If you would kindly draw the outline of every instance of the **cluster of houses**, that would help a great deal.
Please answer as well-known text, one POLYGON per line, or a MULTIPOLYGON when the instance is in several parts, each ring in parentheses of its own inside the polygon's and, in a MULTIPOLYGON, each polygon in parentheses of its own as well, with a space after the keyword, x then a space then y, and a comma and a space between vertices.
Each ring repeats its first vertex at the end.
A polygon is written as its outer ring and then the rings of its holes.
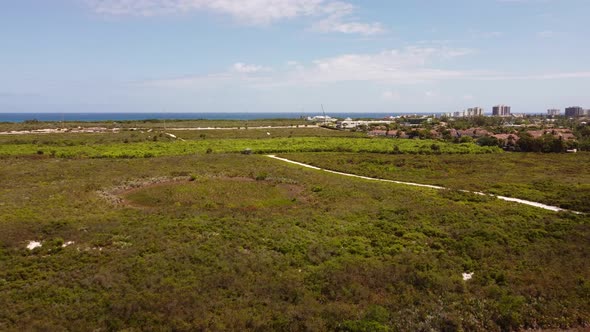
MULTIPOLYGON (((447 129, 443 127, 439 127, 437 130, 433 129, 421 133, 427 135, 431 138, 455 138, 470 137, 473 139, 477 139, 483 137, 491 137, 495 138, 500 142, 507 144, 511 142, 516 143, 520 138, 518 132, 493 134, 494 133, 482 128, 471 128, 462 130, 452 129, 447 129)), ((539 138, 545 135, 552 135, 553 137, 568 141, 577 139, 570 129, 546 129, 544 130, 532 130, 526 132, 534 138, 539 138)), ((416 130, 393 130, 375 129, 368 132, 369 136, 381 136, 395 138, 410 138, 419 137, 419 132, 416 130)))
POLYGON ((311 121, 328 126, 334 127, 338 129, 354 129, 361 128, 365 126, 388 125, 396 122, 393 117, 385 119, 376 120, 354 120, 350 118, 346 118, 343 120, 324 115, 320 116, 308 117, 307 120, 311 121))
MULTIPOLYGON (((572 142, 577 139, 570 129, 556 128, 527 130, 526 125, 503 124, 505 133, 495 133, 480 127, 465 129, 458 129, 450 128, 446 122, 439 122, 433 126, 426 126, 434 129, 427 129, 423 126, 433 122, 434 118, 430 116, 420 116, 416 115, 412 117, 407 116, 389 117, 381 119, 367 120, 353 120, 349 118, 341 120, 325 115, 307 118, 310 120, 328 127, 343 130, 358 130, 367 131, 369 136, 378 136, 404 139, 421 138, 453 140, 457 140, 461 141, 468 137, 473 140, 477 140, 485 137, 493 138, 497 140, 498 145, 506 147, 513 146, 517 144, 524 132, 534 139, 542 138, 546 135, 550 135, 554 138, 568 142, 572 142), (515 127, 519 127, 525 130, 515 131, 515 127), (391 129, 394 126, 403 129, 391 129)), ((530 123, 528 126, 537 126, 530 123)))

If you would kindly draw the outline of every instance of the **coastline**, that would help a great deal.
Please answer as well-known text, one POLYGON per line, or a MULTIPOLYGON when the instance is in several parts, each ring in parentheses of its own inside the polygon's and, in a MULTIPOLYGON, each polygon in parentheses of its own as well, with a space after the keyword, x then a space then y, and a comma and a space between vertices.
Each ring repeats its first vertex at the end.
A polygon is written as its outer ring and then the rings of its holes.
MULTIPOLYGON (((225 113, 221 112, 217 113, 134 113, 42 113, 22 113, 12 112, 0 113, 0 123, 20 123, 28 121, 51 122, 101 122, 171 120, 179 121, 200 120, 235 120, 239 121, 281 119, 299 119, 320 114, 322 112, 316 112, 297 113, 289 112, 262 112, 240 113, 225 113)), ((355 118, 383 118, 389 116, 394 116, 402 114, 398 112, 388 113, 375 112, 359 113, 347 113, 331 112, 325 114, 330 116, 344 118, 348 117, 355 118)))

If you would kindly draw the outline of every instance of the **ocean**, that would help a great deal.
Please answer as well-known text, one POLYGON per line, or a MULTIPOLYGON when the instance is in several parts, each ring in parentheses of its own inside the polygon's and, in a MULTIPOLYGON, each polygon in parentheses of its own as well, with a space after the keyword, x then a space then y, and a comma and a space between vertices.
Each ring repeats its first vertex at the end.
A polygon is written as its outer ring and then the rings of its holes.
MULTIPOLYGON (((304 114, 300 113, 0 113, 0 122, 23 122, 28 120, 49 121, 66 121, 75 122, 82 121, 86 122, 103 121, 125 121, 155 119, 159 119, 194 120, 198 119, 215 120, 245 120, 268 119, 298 119, 301 117, 323 115, 319 113, 308 113, 304 114)), ((401 115, 398 113, 325 113, 329 116, 339 118, 371 118, 378 119, 390 116, 401 115)))

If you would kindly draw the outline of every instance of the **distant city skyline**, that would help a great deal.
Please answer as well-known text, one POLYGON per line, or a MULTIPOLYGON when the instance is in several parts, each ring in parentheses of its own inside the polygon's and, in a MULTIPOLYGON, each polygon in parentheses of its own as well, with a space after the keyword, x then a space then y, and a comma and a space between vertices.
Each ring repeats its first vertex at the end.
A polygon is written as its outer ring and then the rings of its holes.
POLYGON ((572 105, 590 108, 590 65, 588 61, 590 25, 583 24, 590 9, 588 0, 522 0, 376 1, 344 0, 184 0, 8 0, 0 3, 0 112, 254 112, 321 113, 321 103, 328 113, 439 113, 456 112, 479 106, 490 115, 493 105, 510 104, 512 113, 545 113, 551 109, 564 110, 572 105))

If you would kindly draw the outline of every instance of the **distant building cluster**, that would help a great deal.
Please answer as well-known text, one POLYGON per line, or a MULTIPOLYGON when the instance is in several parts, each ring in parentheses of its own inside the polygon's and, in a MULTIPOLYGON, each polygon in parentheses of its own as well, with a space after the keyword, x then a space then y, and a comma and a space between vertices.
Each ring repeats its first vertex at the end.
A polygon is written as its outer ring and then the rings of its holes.
MULTIPOLYGON (((445 138, 460 139, 464 137, 469 137, 472 139, 477 139, 483 137, 491 137, 497 139, 499 143, 504 146, 509 145, 513 145, 521 139, 519 131, 514 130, 509 133, 501 133, 495 134, 483 128, 472 128, 461 130, 451 128, 440 127, 429 130, 424 134, 431 138, 440 139, 445 138)), ((574 141, 577 139, 570 129, 561 129, 530 130, 526 131, 531 137, 537 139, 549 135, 557 139, 565 141, 574 141)), ((374 129, 368 132, 368 136, 382 136, 396 138, 414 138, 419 137, 418 130, 414 129, 386 130, 380 129, 374 129)))
POLYGON ((335 124, 335 127, 339 129, 354 129, 365 126, 376 125, 386 125, 396 122, 393 118, 389 119, 377 120, 354 120, 350 118, 347 118, 342 121, 336 118, 331 117, 327 115, 317 115, 319 116, 307 117, 307 121, 312 121, 321 124, 332 126, 335 124))
POLYGON ((320 123, 332 123, 337 121, 338 120, 337 118, 333 118, 329 116, 325 115, 316 115, 318 116, 311 117, 307 117, 307 121, 312 121, 320 123))
MULTIPOLYGON (((468 117, 475 117, 484 116, 484 109, 480 107, 473 107, 462 111, 452 112, 443 114, 444 116, 457 118, 468 117)), ((511 106, 505 105, 497 105, 492 107, 492 116, 501 117, 515 117, 524 116, 521 114, 513 114, 511 111, 511 106)), ((579 106, 573 106, 565 108, 565 116, 570 117, 590 117, 590 109, 585 109, 579 106)), ((552 108, 547 110, 547 116, 553 117, 562 115, 562 109, 552 108)))
MULTIPOLYGON (((472 107, 461 111, 428 115, 420 114, 405 114, 397 116, 391 116, 380 119, 375 119, 371 120, 365 119, 355 119, 347 118, 342 120, 325 115, 310 116, 305 119, 321 125, 334 127, 340 129, 355 129, 387 125, 397 123, 404 127, 420 127, 426 123, 430 123, 434 119, 442 117, 453 118, 470 118, 487 116, 486 115, 483 107, 472 107)), ((527 117, 527 113, 512 113, 511 106, 501 105, 492 106, 492 116, 510 118, 513 120, 527 117)), ((565 108, 565 116, 579 118, 590 117, 590 109, 585 109, 579 106, 572 106, 565 108)), ((546 121, 551 122, 556 121, 555 117, 562 116, 562 110, 557 108, 546 109, 547 115, 546 121)), ((581 123, 586 125, 586 122, 581 123)))
MULTIPOLYGON (((575 134, 571 128, 564 128, 559 124, 554 123, 559 120, 550 116, 561 116, 561 109, 547 109, 548 116, 527 116, 523 114, 512 114, 510 106, 500 105, 493 107, 493 116, 508 117, 489 121, 479 118, 474 118, 468 121, 459 121, 454 123, 454 119, 439 118, 437 114, 428 115, 408 114, 386 117, 379 119, 336 119, 325 115, 321 116, 308 117, 307 120, 313 121, 318 125, 334 129, 366 132, 370 136, 378 136, 403 139, 439 139, 458 143, 471 142, 486 146, 498 146, 510 151, 559 152, 577 152, 578 142, 575 134), (464 130, 465 123, 476 124, 490 124, 489 128, 473 127, 464 130)), ((484 110, 480 107, 473 107, 461 112, 455 112, 450 116, 459 117, 476 117, 483 116, 484 110)), ((588 114, 588 110, 578 107, 568 107, 565 112, 569 116, 579 116, 588 114)), ((570 122, 582 125, 588 125, 584 118, 578 118, 570 122)))
POLYGON ((483 108, 479 107, 475 107, 471 108, 468 108, 467 110, 450 113, 445 114, 450 117, 472 117, 483 116, 484 112, 483 108))
POLYGON ((506 105, 497 105, 492 108, 492 115, 494 116, 507 117, 511 116, 511 107, 506 105))
POLYGON ((350 118, 346 118, 345 120, 336 122, 336 128, 341 129, 352 129, 361 127, 365 126, 376 125, 388 125, 395 122, 394 120, 353 120, 350 118))
MULTIPOLYGON (((444 114, 449 117, 475 117, 484 116, 484 109, 480 107, 473 107, 465 110, 449 113, 444 114)), ((497 105, 492 108, 492 116, 508 117, 512 116, 511 115, 511 107, 504 105, 497 105)))
POLYGON ((465 114, 465 116, 470 117, 482 116, 484 115, 484 111, 483 108, 479 107, 472 107, 474 108, 469 108, 464 112, 465 114))
POLYGON ((582 107, 578 106, 573 106, 571 107, 567 107, 565 110, 565 116, 572 117, 577 117, 590 116, 590 109, 583 109, 582 107))

